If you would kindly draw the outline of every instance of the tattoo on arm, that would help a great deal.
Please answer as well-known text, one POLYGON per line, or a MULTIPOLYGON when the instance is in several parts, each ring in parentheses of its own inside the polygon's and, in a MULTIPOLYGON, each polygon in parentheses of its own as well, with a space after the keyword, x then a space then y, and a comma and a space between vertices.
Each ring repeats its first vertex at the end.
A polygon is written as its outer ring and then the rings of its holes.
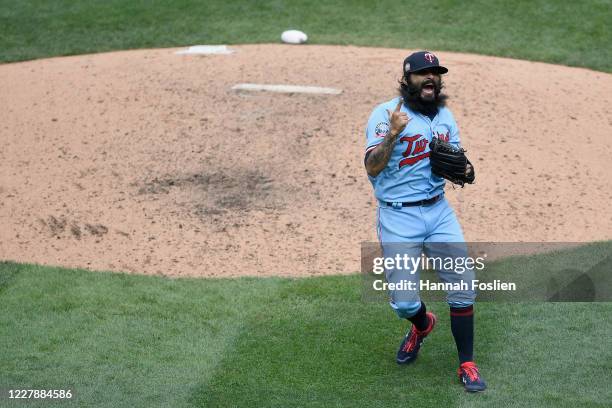
POLYGON ((371 151, 368 156, 366 162, 366 169, 369 175, 375 177, 385 168, 389 160, 397 139, 397 135, 390 133, 385 136, 384 141, 371 151))

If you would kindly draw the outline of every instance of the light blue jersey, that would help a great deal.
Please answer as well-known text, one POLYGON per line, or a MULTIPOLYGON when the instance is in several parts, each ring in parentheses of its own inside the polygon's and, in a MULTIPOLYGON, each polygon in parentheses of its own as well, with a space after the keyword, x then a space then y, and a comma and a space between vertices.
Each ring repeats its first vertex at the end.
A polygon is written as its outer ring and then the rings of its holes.
MULTIPOLYGON (((375 177, 369 176, 377 199, 384 202, 412 202, 428 199, 443 193, 445 183, 444 179, 432 173, 429 158, 429 143, 434 136, 458 146, 460 142, 458 127, 450 110, 444 107, 440 108, 438 113, 432 121, 428 116, 413 111, 402 104, 401 111, 406 112, 410 120, 403 132, 399 135, 389 161, 384 170, 375 177)), ((366 154, 382 142, 389 129, 389 117, 387 110, 394 111, 399 101, 399 97, 376 106, 369 118, 366 131, 366 154)))

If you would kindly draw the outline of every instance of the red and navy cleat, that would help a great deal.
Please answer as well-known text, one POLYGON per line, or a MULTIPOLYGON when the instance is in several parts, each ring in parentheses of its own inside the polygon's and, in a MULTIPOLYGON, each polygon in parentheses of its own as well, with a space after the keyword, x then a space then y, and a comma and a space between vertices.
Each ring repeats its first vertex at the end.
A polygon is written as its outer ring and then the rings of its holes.
POLYGON ((466 362, 461 364, 458 370, 458 375, 460 380, 463 384, 466 391, 469 392, 478 392, 486 390, 486 384, 480 375, 478 368, 474 362, 466 362))
POLYGON ((413 325, 411 329, 404 339, 397 354, 396 360, 398 364, 407 364, 413 362, 416 358, 424 340, 434 328, 436 321, 436 317, 433 313, 427 312, 426 314, 430 325, 424 331, 420 331, 413 325))

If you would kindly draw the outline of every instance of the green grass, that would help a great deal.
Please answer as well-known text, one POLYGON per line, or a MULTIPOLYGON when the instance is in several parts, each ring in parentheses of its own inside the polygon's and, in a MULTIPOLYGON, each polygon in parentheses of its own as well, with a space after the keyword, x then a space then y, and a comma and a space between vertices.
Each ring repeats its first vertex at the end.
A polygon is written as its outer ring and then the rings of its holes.
POLYGON ((73 388, 79 406, 148 407, 301 407, 499 406, 604 407, 612 398, 609 380, 612 367, 612 348, 610 343, 612 303, 537 303, 507 304, 484 302, 477 305, 477 360, 491 387, 484 395, 466 395, 455 378, 456 356, 445 303, 430 303, 441 320, 414 366, 399 367, 393 357, 406 327, 384 303, 361 302, 361 277, 355 276, 296 279, 175 279, 82 271, 0 262, 0 387, 73 388))
POLYGON ((0 0, 0 61, 8 62, 52 56, 87 53, 123 49, 201 44, 278 42, 282 31, 289 28, 299 28, 309 34, 311 44, 345 44, 458 51, 544 61, 612 72, 611 32, 612 4, 609 0, 513 0, 507 1, 477 0, 466 2, 447 0, 433 0, 428 2, 384 0, 378 1, 344 1, 328 2, 308 0, 240 1, 151 0, 145 1, 24 0, 20 1, 0 0))

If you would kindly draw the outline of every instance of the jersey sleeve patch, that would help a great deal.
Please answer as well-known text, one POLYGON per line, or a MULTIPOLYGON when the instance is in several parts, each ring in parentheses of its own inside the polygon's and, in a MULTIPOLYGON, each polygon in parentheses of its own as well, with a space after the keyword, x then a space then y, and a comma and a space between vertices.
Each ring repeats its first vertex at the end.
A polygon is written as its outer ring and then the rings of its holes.
POLYGON ((384 138, 389 132, 389 123, 385 122, 379 122, 376 126, 374 132, 376 137, 379 138, 384 138))

